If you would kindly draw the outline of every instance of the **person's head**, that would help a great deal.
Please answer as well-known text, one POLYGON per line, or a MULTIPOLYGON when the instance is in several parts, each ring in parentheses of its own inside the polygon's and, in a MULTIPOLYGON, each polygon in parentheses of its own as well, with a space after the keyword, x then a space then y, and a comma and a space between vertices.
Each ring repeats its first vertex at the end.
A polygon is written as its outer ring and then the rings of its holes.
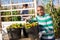
POLYGON ((28 6, 28 4, 23 4, 23 7, 27 8, 28 6))
POLYGON ((37 9, 37 13, 40 15, 44 15, 44 7, 42 6, 38 6, 37 9))

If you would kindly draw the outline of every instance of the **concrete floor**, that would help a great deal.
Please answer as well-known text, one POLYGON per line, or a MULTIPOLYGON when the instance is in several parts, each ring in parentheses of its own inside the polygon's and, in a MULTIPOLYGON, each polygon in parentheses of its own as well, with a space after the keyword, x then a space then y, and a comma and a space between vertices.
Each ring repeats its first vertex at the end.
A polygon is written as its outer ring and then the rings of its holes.
MULTIPOLYGON (((2 36, 2 40, 9 40, 9 38, 8 34, 4 34, 6 35, 2 36)), ((18 40, 32 40, 30 39, 34 40, 32 38, 32 36, 31 36, 27 38, 23 38, 23 37, 18 40)), ((54 39, 56 40, 60 40, 60 39, 54 39)))
MULTIPOLYGON (((35 39, 31 36, 33 35, 29 35, 29 37, 27 38, 23 38, 23 36, 18 40, 33 40, 35 39)), ((7 34, 3 36, 3 40, 9 40, 9 38, 8 34, 7 34)), ((35 40, 37 40, 36 38, 35 40)))
MULTIPOLYGON (((8 34, 4 34, 3 36, 2 34, 2 40, 9 40, 9 38, 8 34)), ((19 40, 30 40, 34 37, 30 36, 27 38, 22 38, 24 37, 20 38, 19 40)), ((22 31, 22 36, 23 36, 23 32, 22 31)), ((60 38, 58 39, 55 40, 60 40, 60 38)), ((1 33, 1 32, 0 31, 0 33, 1 33)))
MULTIPOLYGON (((23 38, 23 37, 18 40, 33 40, 33 38, 30 34, 28 38, 23 38)), ((8 34, 3 33, 5 34, 2 36, 3 40, 9 40, 9 38, 8 34)), ((23 29, 21 32, 21 36, 23 36, 23 29)))
MULTIPOLYGON (((9 38, 7 34, 4 36, 3 35, 3 40, 9 40, 9 38)), ((31 38, 20 38, 22 39, 18 39, 21 40, 31 40, 31 38)), ((60 39, 54 39, 56 40, 60 40, 60 39)))
MULTIPOLYGON (((9 38, 7 34, 4 36, 3 35, 3 40, 9 40, 9 38)), ((23 37, 18 40, 31 40, 31 38, 23 38, 23 37)))

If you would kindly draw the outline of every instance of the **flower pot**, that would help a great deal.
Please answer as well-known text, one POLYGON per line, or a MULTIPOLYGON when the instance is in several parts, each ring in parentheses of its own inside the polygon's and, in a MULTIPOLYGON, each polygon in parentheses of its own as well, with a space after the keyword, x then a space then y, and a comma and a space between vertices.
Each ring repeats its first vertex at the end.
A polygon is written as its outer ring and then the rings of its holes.
POLYGON ((16 40, 20 39, 21 35, 21 28, 9 28, 11 29, 7 30, 8 34, 10 40, 16 40))
POLYGON ((38 35, 38 27, 36 26, 37 27, 32 27, 28 29, 26 29, 26 31, 29 35, 30 34, 34 36, 38 35))

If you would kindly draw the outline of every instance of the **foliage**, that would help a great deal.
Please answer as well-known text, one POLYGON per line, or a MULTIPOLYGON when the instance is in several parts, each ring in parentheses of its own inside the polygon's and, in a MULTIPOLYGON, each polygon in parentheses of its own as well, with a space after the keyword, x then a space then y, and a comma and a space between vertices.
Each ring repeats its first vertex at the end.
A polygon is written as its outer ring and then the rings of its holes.
POLYGON ((33 10, 29 10, 29 14, 32 14, 36 12, 33 10))
MULTIPOLYGON (((20 21, 21 19, 21 17, 19 16, 13 16, 11 17, 2 17, 2 21, 20 21)), ((11 12, 7 11, 8 12, 1 12, 1 15, 7 16, 11 15, 11 12)), ((12 14, 14 15, 18 15, 20 13, 17 11, 13 11, 12 14)))
POLYGON ((21 22, 20 24, 14 23, 16 24, 13 24, 7 27, 6 29, 8 30, 12 28, 21 28, 22 26, 21 22))
POLYGON ((60 28, 59 30, 60 26, 60 18, 59 20, 60 16, 60 8, 58 8, 58 9, 54 7, 54 6, 53 4, 51 8, 51 4, 49 2, 46 6, 46 12, 50 14, 53 18, 53 23, 55 35, 56 38, 60 37, 60 30, 59 32, 60 28))
POLYGON ((34 23, 27 23, 24 25, 26 29, 28 29, 32 27, 35 27, 39 24, 36 22, 32 22, 34 23))
MULTIPOLYGON (((11 21, 11 17, 2 17, 2 21, 11 21)), ((1 15, 8 16, 12 14, 8 11, 6 12, 1 12, 1 15)))
POLYGON ((9 26, 8 25, 6 29, 8 29, 8 30, 12 28, 20 28, 25 27, 25 29, 28 29, 32 27, 36 27, 37 26, 37 22, 32 22, 34 23, 28 23, 24 24, 23 22, 23 24, 19 23, 21 24, 16 23, 9 26))

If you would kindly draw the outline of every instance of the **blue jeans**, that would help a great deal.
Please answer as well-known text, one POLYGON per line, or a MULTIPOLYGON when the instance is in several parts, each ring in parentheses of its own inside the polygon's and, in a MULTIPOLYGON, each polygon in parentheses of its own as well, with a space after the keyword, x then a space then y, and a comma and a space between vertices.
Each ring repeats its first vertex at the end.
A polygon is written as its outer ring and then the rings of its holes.
POLYGON ((49 39, 45 39, 41 38, 40 40, 55 40, 55 38, 49 39))

